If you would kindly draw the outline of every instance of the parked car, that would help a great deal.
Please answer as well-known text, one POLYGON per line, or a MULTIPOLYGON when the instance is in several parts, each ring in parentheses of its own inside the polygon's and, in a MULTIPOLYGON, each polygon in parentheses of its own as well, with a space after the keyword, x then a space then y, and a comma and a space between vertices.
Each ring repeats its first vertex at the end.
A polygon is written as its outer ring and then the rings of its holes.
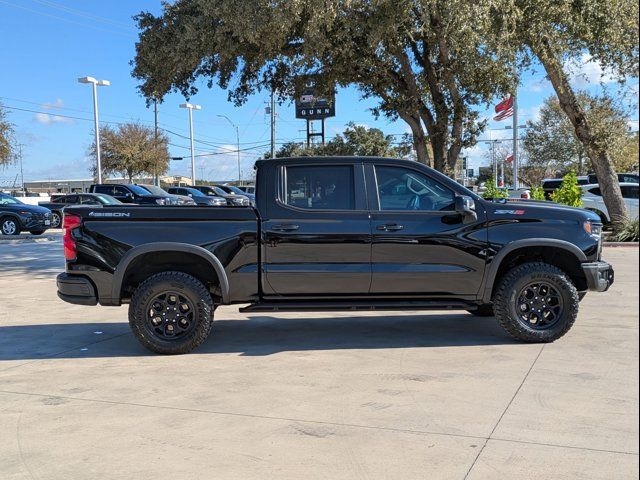
POLYGON ((250 200, 244 195, 240 195, 233 193, 228 193, 223 189, 218 186, 202 186, 199 185, 190 187, 200 191, 206 195, 211 196, 216 196, 225 198, 228 206, 250 206, 250 200))
MULTIPOLYGON (((639 184, 640 175, 632 173, 618 173, 617 175, 619 183, 628 183, 639 184)), ((598 184, 597 174, 589 174, 587 178, 588 178, 588 184, 598 184)))
POLYGON ((188 196, 178 195, 172 193, 165 190, 158 186, 145 184, 135 184, 143 188, 153 195, 160 196, 167 196, 173 199, 178 205, 187 206, 191 206, 196 205, 196 202, 188 196))
MULTIPOLYGON (((542 186, 546 200, 552 200, 551 196, 553 192, 558 189, 561 185, 563 180, 562 178, 557 178, 553 179, 544 179, 542 182, 542 186)), ((578 176, 577 181, 578 185, 582 186, 590 183, 587 176, 578 176)))
POLYGON ((206 206, 226 206, 227 202, 225 198, 218 196, 209 196, 194 188, 186 187, 170 187, 168 189, 169 193, 186 197, 196 204, 206 206))
POLYGON ((222 189, 229 194, 234 194, 241 195, 247 197, 250 201, 250 205, 255 205, 255 195, 250 193, 248 193, 242 190, 238 187, 229 185, 218 185, 218 187, 222 189))
POLYGON ((107 205, 121 206, 123 203, 116 199, 106 194, 97 194, 85 193, 77 194, 66 194, 52 196, 50 201, 39 202, 39 206, 49 209, 51 212, 51 228, 58 228, 62 225, 63 211, 64 208, 71 205, 87 205, 100 207, 107 205))
MULTIPOLYGON (((584 194, 582 200, 585 208, 595 212, 599 215, 604 225, 608 225, 611 221, 611 219, 603 199, 600 187, 597 183, 590 185, 582 186, 584 194)), ((621 183, 620 186, 629 217, 632 219, 638 219, 639 215, 639 185, 636 183, 621 183)))
POLYGON ((178 205, 177 199, 166 193, 162 195, 154 195, 140 186, 133 184, 95 184, 90 186, 89 193, 100 193, 109 195, 124 203, 132 203, 144 205, 178 205))
POLYGON ((247 185, 243 186, 236 187, 239 188, 245 195, 246 193, 250 194, 255 195, 256 191, 255 190, 255 186, 253 185, 247 185))
POLYGON ((28 231, 35 235, 40 235, 46 231, 51 225, 51 212, 46 208, 39 206, 25 204, 14 197, 0 192, 0 230, 3 235, 17 235, 24 231, 28 231))
POLYGON ((572 328, 578 313, 578 304, 587 291, 606 291, 614 281, 613 267, 601 259, 601 218, 588 210, 523 201, 516 204, 487 201, 441 173, 413 161, 368 157, 308 157, 257 161, 258 198, 256 208, 103 208, 98 217, 90 209, 71 207, 65 213, 65 246, 66 271, 57 277, 58 295, 66 302, 85 305, 129 305, 129 321, 135 336, 146 348, 158 353, 170 354, 190 352, 208 337, 217 305, 248 304, 242 311, 261 312, 329 310, 373 310, 460 309, 482 316, 495 315, 501 326, 512 336, 526 342, 553 342, 572 328))

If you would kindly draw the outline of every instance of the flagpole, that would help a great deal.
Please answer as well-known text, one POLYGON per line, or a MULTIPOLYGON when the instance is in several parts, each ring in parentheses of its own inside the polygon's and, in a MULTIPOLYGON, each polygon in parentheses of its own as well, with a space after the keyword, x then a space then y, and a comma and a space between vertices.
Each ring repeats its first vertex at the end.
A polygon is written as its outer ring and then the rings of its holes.
POLYGON ((516 83, 514 88, 513 103, 513 128, 512 126, 513 134, 513 158, 512 162, 513 166, 513 187, 515 191, 518 188, 519 182, 518 176, 519 174, 518 141, 518 114, 517 91, 518 84, 517 83, 517 76, 513 76, 516 78, 516 83))

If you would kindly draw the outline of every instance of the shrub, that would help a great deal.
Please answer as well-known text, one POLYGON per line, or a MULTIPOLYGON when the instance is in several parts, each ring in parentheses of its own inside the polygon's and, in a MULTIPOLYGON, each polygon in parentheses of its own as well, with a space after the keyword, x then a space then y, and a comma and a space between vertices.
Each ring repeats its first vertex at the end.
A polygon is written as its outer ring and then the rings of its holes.
POLYGON ((492 175, 486 182, 486 190, 482 193, 483 198, 488 199, 493 199, 508 198, 508 191, 499 189, 495 185, 495 179, 492 175))
POLYGON ((639 220, 624 220, 618 224, 613 234, 610 238, 611 241, 618 242, 639 242, 640 232, 639 220))
POLYGON ((543 200, 547 199, 545 197, 543 188, 538 186, 539 187, 533 187, 530 189, 531 199, 534 200, 543 200))
POLYGON ((561 185, 552 195, 552 200, 557 203, 573 207, 582 207, 583 204, 582 199, 583 192, 578 183, 577 174, 572 171, 565 175, 561 185))

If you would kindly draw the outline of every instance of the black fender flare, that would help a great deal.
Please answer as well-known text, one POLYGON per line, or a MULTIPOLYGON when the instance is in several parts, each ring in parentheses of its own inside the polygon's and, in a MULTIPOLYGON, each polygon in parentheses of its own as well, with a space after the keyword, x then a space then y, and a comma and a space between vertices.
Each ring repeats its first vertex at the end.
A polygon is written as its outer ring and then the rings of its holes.
POLYGON ((589 261, 583 251, 575 245, 567 241, 557 239, 539 238, 532 238, 530 239, 523 239, 514 241, 507 244, 498 251, 491 261, 486 270, 480 290, 481 302, 486 303, 491 303, 491 296, 496 277, 500 266, 505 257, 510 253, 518 249, 529 247, 551 247, 563 249, 575 255, 581 263, 589 261))
POLYGON ((220 287, 223 304, 229 304, 229 281, 223 266, 219 259, 209 251, 199 246, 176 242, 155 242, 145 244, 132 248, 124 255, 114 271, 112 283, 112 289, 111 293, 112 299, 119 303, 123 280, 131 262, 141 255, 153 252, 160 252, 164 251, 189 253, 197 255, 209 263, 215 271, 220 282, 220 287))

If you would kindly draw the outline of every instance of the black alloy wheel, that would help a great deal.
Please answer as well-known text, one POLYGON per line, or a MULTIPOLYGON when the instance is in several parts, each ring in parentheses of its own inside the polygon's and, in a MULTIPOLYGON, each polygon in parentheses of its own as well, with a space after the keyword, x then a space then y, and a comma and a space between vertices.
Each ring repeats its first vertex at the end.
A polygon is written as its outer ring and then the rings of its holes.
POLYGON ((195 325, 195 310, 191 301, 186 297, 176 292, 168 291, 156 296, 149 301, 147 307, 147 326, 152 334, 162 339, 170 341, 179 340, 182 336, 187 335, 192 331, 195 325))
POLYGON ((518 319, 531 328, 538 330, 543 330, 551 328, 562 318, 563 308, 563 302, 562 297, 556 289, 550 283, 544 282, 534 282, 522 288, 518 296, 517 303, 517 309, 519 313, 518 319))

